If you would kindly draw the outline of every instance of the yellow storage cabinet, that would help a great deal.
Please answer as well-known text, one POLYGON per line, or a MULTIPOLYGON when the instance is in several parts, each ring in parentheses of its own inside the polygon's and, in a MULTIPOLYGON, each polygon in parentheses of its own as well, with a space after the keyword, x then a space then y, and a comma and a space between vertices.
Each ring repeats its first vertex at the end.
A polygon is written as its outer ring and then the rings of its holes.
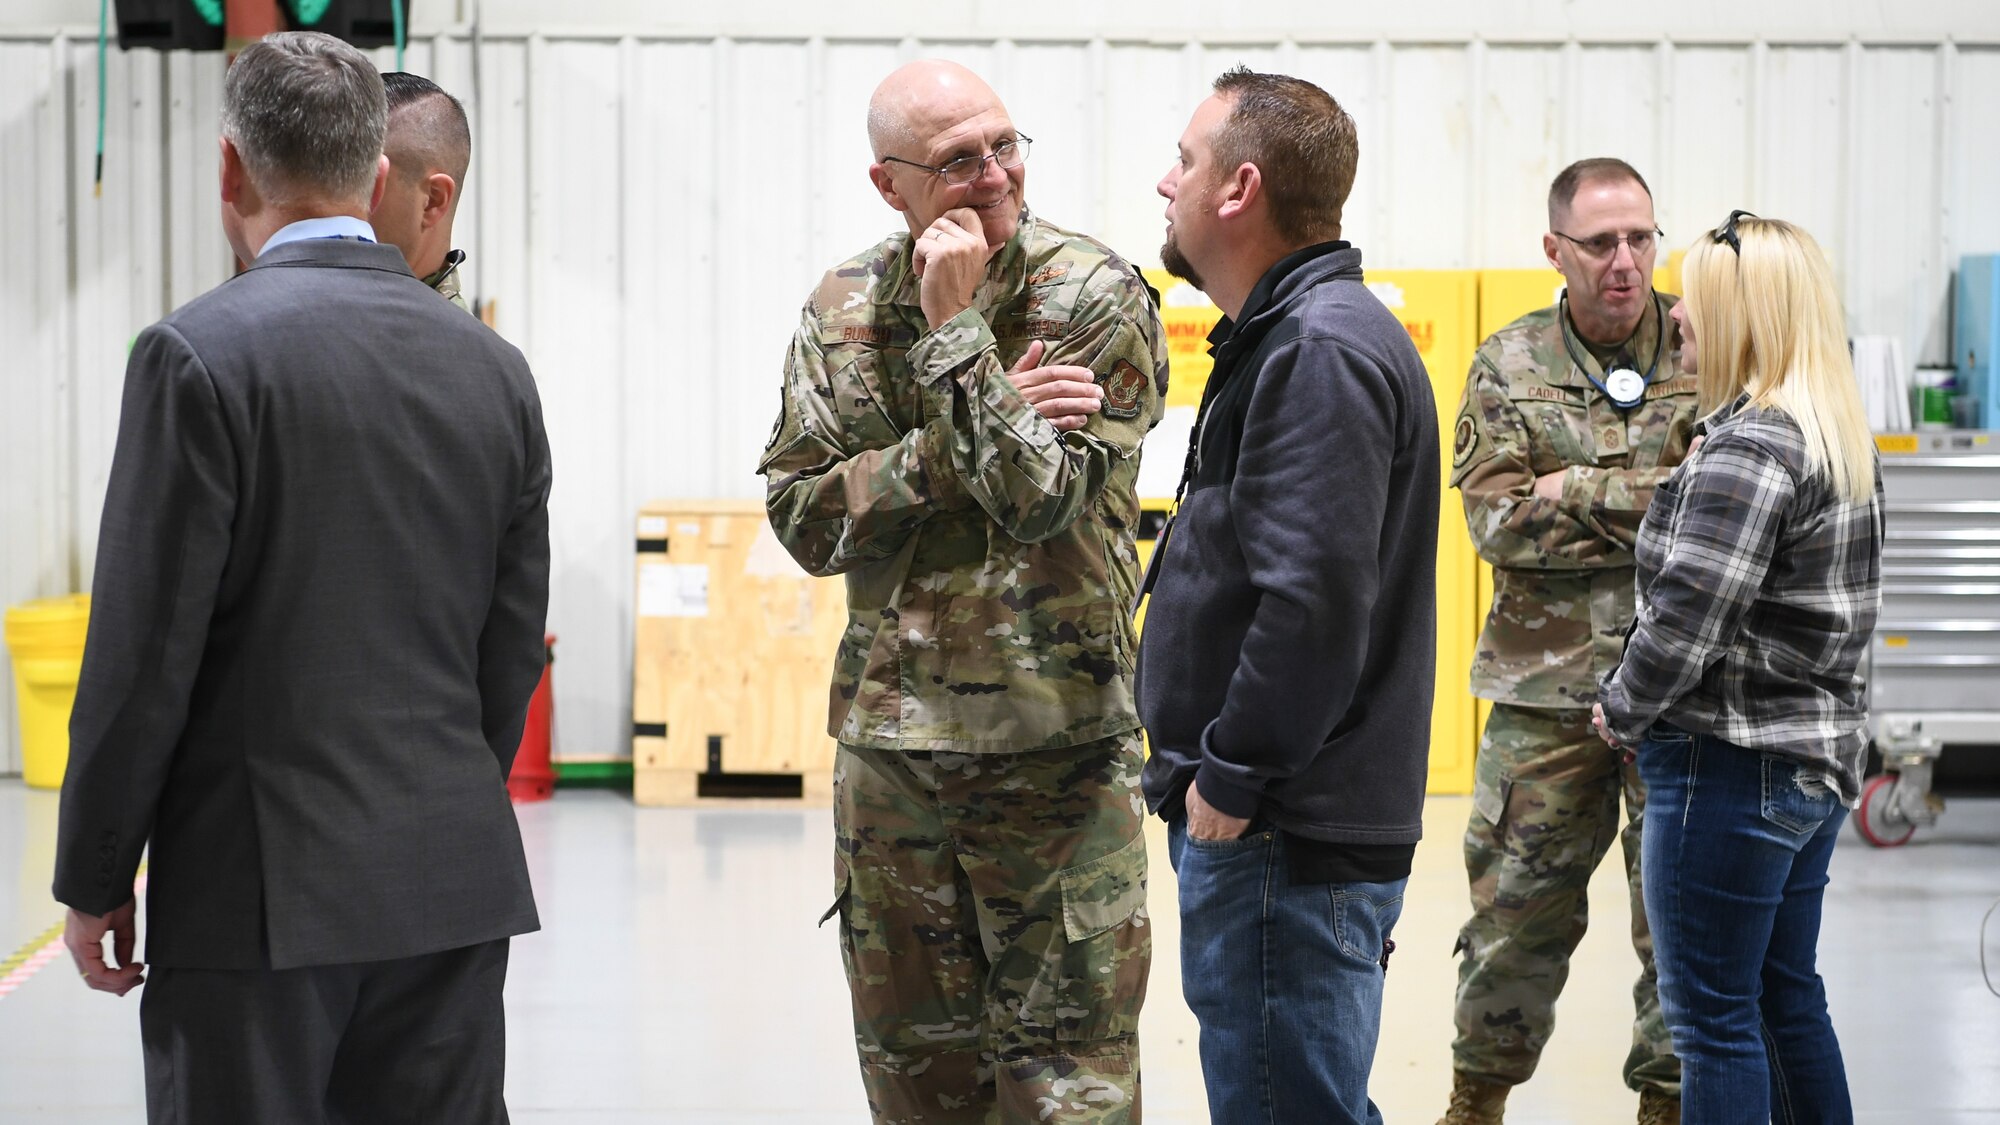
POLYGON ((1406 271, 1370 269, 1365 276, 1369 287, 1402 322, 1413 340, 1431 378, 1438 419, 1441 493, 1437 553, 1437 646, 1428 791, 1434 794, 1462 794, 1471 792, 1478 727, 1475 701, 1468 691, 1468 677, 1481 618, 1478 603, 1478 560, 1467 535, 1458 496, 1448 485, 1450 462, 1449 437, 1466 375, 1478 342, 1479 278, 1473 271, 1406 271))
POLYGON ((77 691, 85 645, 90 602, 88 594, 32 601, 7 609, 4 616, 4 640, 12 661, 22 737, 24 782, 33 788, 59 789, 65 773, 69 747, 69 722, 77 691))

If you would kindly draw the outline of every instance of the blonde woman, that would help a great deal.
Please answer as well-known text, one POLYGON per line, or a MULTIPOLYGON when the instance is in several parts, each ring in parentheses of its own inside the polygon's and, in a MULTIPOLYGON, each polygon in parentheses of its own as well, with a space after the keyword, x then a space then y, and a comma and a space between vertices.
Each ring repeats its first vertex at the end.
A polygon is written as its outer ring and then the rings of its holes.
POLYGON ((1838 1125, 1852 1120, 1843 1063, 1815 963, 1823 891, 1838 826, 1858 797, 1867 734, 1860 661, 1876 623, 1883 510, 1874 449, 1847 350, 1843 314, 1828 264, 1814 239, 1795 225, 1738 212, 1691 249, 1683 265, 1686 297, 1671 313, 1682 329, 1682 366, 1698 378, 1703 419, 1696 451, 1655 494, 1636 543, 1638 614, 1621 665, 1604 683, 1596 722, 1607 742, 1634 749, 1647 792, 1642 865, 1646 912, 1653 934, 1662 1007, 1681 1063, 1683 1119, 1691 1125, 1758 1123, 1838 1125))

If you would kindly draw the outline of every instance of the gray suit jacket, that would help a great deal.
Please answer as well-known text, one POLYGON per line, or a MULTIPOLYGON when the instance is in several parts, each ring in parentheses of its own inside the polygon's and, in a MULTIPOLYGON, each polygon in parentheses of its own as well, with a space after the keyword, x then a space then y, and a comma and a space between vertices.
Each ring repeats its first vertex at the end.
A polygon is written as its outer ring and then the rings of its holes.
POLYGON ((150 839, 147 962, 177 968, 287 968, 407 957, 530 932, 538 927, 521 842, 504 783, 544 661, 550 461, 536 388, 520 352, 414 279, 392 246, 317 239, 274 247, 247 270, 142 332, 131 353, 97 557, 91 619, 61 806, 55 898, 96 915, 128 902, 142 850, 150 839))

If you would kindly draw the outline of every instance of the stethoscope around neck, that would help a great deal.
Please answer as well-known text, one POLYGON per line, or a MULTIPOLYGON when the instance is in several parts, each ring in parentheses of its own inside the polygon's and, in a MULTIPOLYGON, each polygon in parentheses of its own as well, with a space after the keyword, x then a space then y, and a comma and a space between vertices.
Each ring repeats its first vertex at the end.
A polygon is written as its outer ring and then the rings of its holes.
MULTIPOLYGON (((1567 313, 1567 294, 1565 290, 1559 301, 1559 321, 1567 354, 1577 369, 1619 410, 1629 410, 1643 402, 1646 391, 1651 384, 1664 353, 1667 336, 1665 325, 1666 315, 1657 292, 1653 292, 1652 299, 1656 316, 1656 347, 1651 363, 1643 376, 1629 364, 1618 364, 1617 359, 1602 380, 1592 374, 1586 360, 1577 354, 1570 318, 1567 313)), ((1627 354, 1621 346, 1620 359, 1627 354)), ((1640 328, 1635 327, 1635 337, 1640 328)))

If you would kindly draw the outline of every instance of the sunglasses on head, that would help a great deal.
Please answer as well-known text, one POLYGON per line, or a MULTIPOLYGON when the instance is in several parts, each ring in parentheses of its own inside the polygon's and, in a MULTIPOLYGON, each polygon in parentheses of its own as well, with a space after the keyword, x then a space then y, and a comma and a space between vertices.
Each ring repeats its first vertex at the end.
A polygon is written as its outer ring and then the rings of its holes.
POLYGON ((1725 222, 1712 232, 1713 242, 1728 244, 1740 258, 1741 244, 1738 229, 1739 219, 1758 217, 1752 213, 1742 209, 1732 210, 1725 222))

